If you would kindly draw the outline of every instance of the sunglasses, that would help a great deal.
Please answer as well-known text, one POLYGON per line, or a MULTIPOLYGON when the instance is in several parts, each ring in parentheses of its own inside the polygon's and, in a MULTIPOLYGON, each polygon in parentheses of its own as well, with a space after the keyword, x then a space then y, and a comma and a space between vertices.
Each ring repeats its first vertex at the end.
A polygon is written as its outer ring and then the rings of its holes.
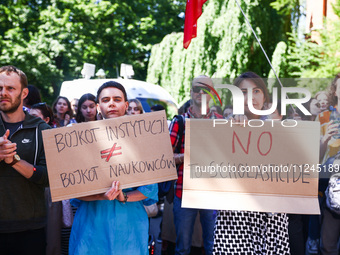
POLYGON ((37 103, 32 106, 32 108, 39 107, 43 107, 47 108, 47 103, 45 102, 39 102, 41 103, 37 103))
POLYGON ((210 89, 206 87, 204 87, 196 86, 192 88, 193 92, 195 93, 199 93, 201 91, 205 94, 206 94, 211 91, 210 90, 210 89))
POLYGON ((131 108, 133 107, 128 107, 128 111, 134 110, 135 111, 139 111, 139 108, 137 107, 131 108))

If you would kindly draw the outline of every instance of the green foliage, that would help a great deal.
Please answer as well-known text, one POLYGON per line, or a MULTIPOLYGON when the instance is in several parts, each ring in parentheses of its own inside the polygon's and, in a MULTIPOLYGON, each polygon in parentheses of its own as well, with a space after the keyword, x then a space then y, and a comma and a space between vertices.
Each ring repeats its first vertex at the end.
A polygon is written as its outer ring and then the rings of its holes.
MULTIPOLYGON (((149 63, 147 81, 159 84, 168 90, 178 102, 183 102, 190 98, 189 92, 190 88, 190 82, 193 77, 203 74, 216 78, 235 77, 243 72, 251 70, 262 76, 267 76, 270 67, 243 16, 236 4, 234 0, 210 0, 205 3, 203 13, 198 22, 197 38, 194 38, 186 51, 183 47, 183 33, 175 33, 167 35, 160 44, 153 46, 149 63)), ((267 0, 243 0, 241 4, 243 9, 261 41, 262 44, 268 55, 271 56, 277 43, 283 39, 282 34, 283 21, 280 16, 270 5, 271 1, 267 0)), ((223 95, 223 104, 229 103, 226 95, 223 95)))
POLYGON ((301 0, 277 0, 273 2, 270 5, 281 14, 284 15, 284 19, 285 23, 284 29, 285 33, 292 32, 292 28, 296 31, 297 31, 299 22, 301 15, 301 0))
MULTIPOLYGON (((278 86, 277 81, 237 6, 234 1, 222 0, 208 0, 204 6, 204 11, 198 22, 198 37, 193 39, 188 49, 184 50, 182 45, 183 33, 176 33, 167 35, 160 44, 154 46, 152 50, 149 65, 147 80, 154 83, 158 83, 170 91, 175 98, 181 103, 189 99, 190 83, 193 77, 203 74, 222 79, 215 80, 215 84, 232 82, 228 77, 235 77, 241 73, 250 70, 255 72, 264 77, 274 78, 269 81, 269 88, 278 86)), ((339 20, 333 21, 326 20, 324 25, 325 29, 319 31, 321 43, 317 44, 309 39, 303 39, 297 35, 299 20, 303 8, 301 0, 278 0, 274 1, 258 0, 253 1, 243 0, 241 5, 260 39, 263 46, 272 61, 273 66, 280 78, 300 78, 284 80, 284 86, 297 86, 308 87, 312 94, 329 86, 329 78, 333 78, 340 70, 340 19, 340 0, 333 5, 334 12, 339 16, 339 20), (326 79, 308 79, 310 78, 328 78, 326 79)), ((222 94, 223 105, 230 104, 230 95, 222 94)))
MULTIPOLYGON (((324 29, 318 30, 320 42, 316 43, 310 39, 300 39, 296 33, 289 34, 289 38, 287 50, 283 50, 281 42, 278 44, 275 52, 278 52, 278 55, 273 54, 273 63, 280 63, 280 65, 275 65, 280 77, 301 78, 296 86, 307 87, 312 94, 325 89, 330 85, 332 79, 336 74, 340 72, 340 55, 339 51, 340 47, 340 34, 336 31, 340 31, 340 1, 338 0, 333 6, 334 12, 338 15, 339 19, 331 21, 329 20, 325 20, 324 25, 324 29)), ((273 77, 271 73, 269 76, 273 77)))
POLYGON ((0 10, 0 65, 13 64, 22 69, 28 76, 29 82, 39 87, 45 99, 50 102, 59 92, 59 87, 62 81, 78 78, 84 62, 96 64, 97 69, 102 68, 107 72, 109 77, 117 77, 116 69, 122 63, 134 64, 135 78, 143 80, 146 76, 146 70, 152 45, 159 42, 165 35, 174 31, 181 31, 183 21, 177 15, 185 9, 185 0, 176 1, 166 0, 144 0, 132 1, 104 0, 100 1, 96 0, 42 0, 18 0, 16 1, 1 1, 0 10))
MULTIPOLYGON (((285 70, 286 66, 285 59, 287 51, 287 44, 284 42, 282 41, 278 43, 274 52, 272 56, 272 62, 271 60, 274 69, 276 73, 279 77, 287 77, 283 74, 285 74, 285 70)), ((271 68, 270 71, 268 75, 268 78, 274 78, 276 77, 273 70, 271 68)))
MULTIPOLYGON (((275 70, 276 74, 279 78, 282 77, 288 77, 287 74, 287 64, 286 60, 287 54, 287 45, 285 42, 281 41, 277 45, 275 50, 272 56, 272 58, 271 62, 274 70, 275 70)), ((276 77, 274 72, 271 68, 268 75, 268 88, 270 92, 272 92, 272 88, 278 86, 277 78, 276 77)))
MULTIPOLYGON (((310 40, 298 40, 296 36, 292 36, 289 47, 289 51, 287 55, 287 60, 289 64, 288 72, 291 77, 314 78, 331 78, 340 72, 340 55, 339 51, 340 47, 340 34, 336 31, 340 31, 340 19, 333 21, 326 20, 324 24, 325 29, 317 31, 320 33, 320 43, 318 44, 310 40)), ((324 89, 330 84, 324 84, 324 85, 315 89, 318 90, 324 89)), ((340 6, 340 1, 338 1, 338 6, 340 6)))
POLYGON ((275 2, 271 3, 271 6, 275 9, 279 11, 281 13, 286 15, 291 14, 292 10, 299 9, 300 3, 299 5, 299 0, 276 0, 275 2))
POLYGON ((340 17, 340 0, 336 0, 336 3, 334 4, 332 4, 333 10, 335 14, 339 17, 340 17))

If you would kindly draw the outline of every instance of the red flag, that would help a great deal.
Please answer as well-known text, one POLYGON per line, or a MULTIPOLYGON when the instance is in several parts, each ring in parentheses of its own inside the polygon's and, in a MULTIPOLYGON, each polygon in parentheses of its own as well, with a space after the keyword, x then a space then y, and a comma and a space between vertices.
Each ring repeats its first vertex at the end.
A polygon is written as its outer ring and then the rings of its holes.
POLYGON ((188 48, 192 38, 195 38, 197 35, 197 21, 199 17, 200 17, 202 13, 202 9, 203 5, 207 0, 187 0, 185 15, 184 36, 183 44, 184 48, 188 48))

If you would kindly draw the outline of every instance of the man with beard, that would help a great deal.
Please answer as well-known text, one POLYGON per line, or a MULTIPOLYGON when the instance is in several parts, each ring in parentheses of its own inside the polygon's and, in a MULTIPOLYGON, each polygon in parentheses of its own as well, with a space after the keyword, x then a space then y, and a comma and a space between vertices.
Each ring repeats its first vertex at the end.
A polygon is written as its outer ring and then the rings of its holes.
POLYGON ((0 70, 0 167, 0 248, 1 254, 45 254, 45 248, 46 242, 44 229, 46 222, 46 209, 44 195, 44 190, 48 183, 46 164, 41 131, 50 127, 40 118, 34 117, 23 111, 23 101, 28 93, 26 75, 19 69, 13 66, 2 66, 0 70))
POLYGON ((191 243, 195 220, 199 211, 200 214, 200 218, 203 234, 205 253, 207 255, 212 254, 215 222, 216 216, 216 211, 212 210, 185 208, 181 207, 182 198, 183 180, 184 143, 185 139, 185 118, 223 118, 223 116, 211 111, 207 110, 208 114, 203 117, 201 113, 202 95, 205 94, 207 99, 207 109, 211 98, 209 95, 214 83, 212 81, 208 76, 202 75, 193 79, 191 91, 191 106, 189 107, 187 112, 182 115, 175 117, 172 121, 169 128, 171 141, 174 153, 175 162, 177 166, 178 178, 176 185, 175 195, 173 203, 174 220, 176 231, 176 247, 175 254, 190 254, 191 243))

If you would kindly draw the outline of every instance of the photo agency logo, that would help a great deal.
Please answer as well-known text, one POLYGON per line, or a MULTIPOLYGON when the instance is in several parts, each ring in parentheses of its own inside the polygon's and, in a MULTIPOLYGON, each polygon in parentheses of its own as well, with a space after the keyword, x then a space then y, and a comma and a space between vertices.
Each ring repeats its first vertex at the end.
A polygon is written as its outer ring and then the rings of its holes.
MULTIPOLYGON (((246 125, 252 127, 260 127, 264 125, 263 119, 265 119, 272 122, 272 126, 274 126, 274 121, 280 121, 277 119, 265 118, 276 111, 279 106, 282 117, 287 115, 287 105, 292 108, 294 113, 299 110, 303 114, 306 116, 311 116, 309 110, 302 104, 309 102, 311 99, 311 93, 307 88, 293 87, 284 87, 280 88, 274 87, 272 89, 271 98, 268 100, 272 103, 266 103, 264 108, 258 109, 258 105, 254 105, 253 97, 257 90, 260 89, 264 95, 265 94, 262 89, 257 86, 254 81, 254 86, 241 88, 235 85, 225 84, 218 84, 213 87, 206 84, 202 83, 200 88, 203 92, 201 95, 201 112, 202 116, 208 115, 209 95, 215 105, 220 105, 222 108, 222 95, 228 91, 231 92, 231 97, 233 113, 233 116, 238 115, 246 115, 246 111, 253 115, 257 115, 261 117, 260 119, 253 119, 241 122, 236 122, 234 118, 222 119, 214 119, 214 127, 217 125, 223 125, 228 124, 232 126, 236 124, 239 125, 246 125), (299 96, 297 98, 289 98, 288 95, 294 94, 299 96), (280 93, 280 104, 278 104, 279 98, 279 91, 280 93), (220 90, 220 94, 219 94, 216 90, 220 90), (215 98, 218 98, 219 104, 215 98)), ((295 119, 284 118, 284 120, 280 120, 283 127, 294 127, 298 124, 295 119)), ((193 90, 195 93, 195 86, 193 90)))
POLYGON ((204 118, 212 118, 208 121, 202 120, 191 121, 189 135, 190 139, 188 167, 190 170, 190 178, 207 178, 252 179, 260 185, 264 182, 291 183, 298 183, 305 185, 312 183, 318 178, 318 171, 327 171, 318 163, 320 140, 320 123, 314 118, 330 115, 329 107, 332 103, 325 86, 329 84, 329 80, 309 78, 299 79, 282 79, 283 88, 276 83, 275 79, 269 79, 261 84, 250 81, 246 82, 242 81, 214 80, 213 89, 201 84, 192 84, 201 88, 192 91, 192 109, 200 112, 204 118), (233 109, 232 115, 225 114, 220 108, 229 109, 230 105, 233 109), (301 151, 305 151, 308 147, 308 153, 297 153, 301 151), (223 113, 226 119, 221 119, 223 113), (322 96, 318 95, 322 91, 322 96))

